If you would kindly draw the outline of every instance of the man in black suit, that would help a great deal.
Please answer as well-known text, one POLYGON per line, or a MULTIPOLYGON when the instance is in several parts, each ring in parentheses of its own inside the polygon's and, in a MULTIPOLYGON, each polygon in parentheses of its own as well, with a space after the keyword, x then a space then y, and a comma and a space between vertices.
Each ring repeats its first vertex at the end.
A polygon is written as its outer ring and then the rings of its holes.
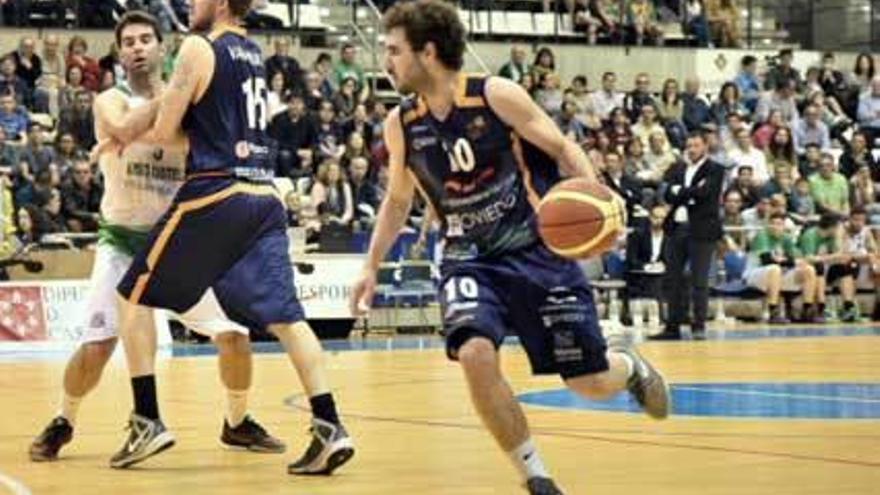
POLYGON ((694 338, 705 338, 705 324, 708 308, 708 278, 715 249, 722 236, 722 225, 719 207, 725 172, 724 167, 708 158, 706 140, 702 133, 695 133, 688 137, 684 163, 677 164, 667 174, 665 188, 665 199, 672 206, 665 222, 669 245, 667 269, 669 285, 669 315, 664 332, 654 338, 661 340, 676 340, 680 338, 680 326, 684 321, 690 304, 690 297, 684 293, 685 283, 685 266, 690 265, 693 304, 692 331, 694 338))
MULTIPOLYGON (((666 271, 665 265, 668 254, 668 237, 664 231, 664 222, 669 209, 663 205, 656 205, 651 208, 649 219, 638 222, 632 230, 627 239, 626 252, 626 273, 627 289, 625 293, 625 303, 628 308, 632 299, 639 300, 659 300, 662 296, 662 290, 661 283, 666 271)), ((637 307, 634 317, 636 323, 642 322, 643 316, 637 307)))

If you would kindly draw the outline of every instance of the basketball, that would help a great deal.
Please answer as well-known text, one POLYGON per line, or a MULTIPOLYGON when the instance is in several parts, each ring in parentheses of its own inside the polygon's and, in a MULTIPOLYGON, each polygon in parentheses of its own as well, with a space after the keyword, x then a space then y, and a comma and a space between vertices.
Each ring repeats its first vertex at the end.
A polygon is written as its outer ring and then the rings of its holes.
POLYGON ((600 255, 612 248, 620 235, 626 229, 626 214, 625 203, 618 195, 605 185, 583 178, 574 178, 563 181, 552 188, 540 202, 538 210, 538 225, 540 234, 546 245, 555 253, 566 258, 579 259, 600 255))

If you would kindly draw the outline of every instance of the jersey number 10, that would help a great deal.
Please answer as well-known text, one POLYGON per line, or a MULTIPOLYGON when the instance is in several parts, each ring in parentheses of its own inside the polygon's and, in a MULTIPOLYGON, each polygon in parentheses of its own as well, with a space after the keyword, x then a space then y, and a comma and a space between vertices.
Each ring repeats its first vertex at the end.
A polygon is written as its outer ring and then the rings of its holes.
POLYGON ((264 131, 267 126, 267 115, 268 111, 267 94, 267 88, 265 79, 261 77, 251 77, 242 84, 242 89, 246 97, 246 103, 249 128, 264 131))

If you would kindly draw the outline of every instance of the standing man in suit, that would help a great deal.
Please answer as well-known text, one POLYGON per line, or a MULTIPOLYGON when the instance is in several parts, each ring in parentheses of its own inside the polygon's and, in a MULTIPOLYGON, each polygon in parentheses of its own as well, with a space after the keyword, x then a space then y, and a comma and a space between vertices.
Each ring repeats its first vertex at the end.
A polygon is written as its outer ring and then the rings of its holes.
POLYGON ((653 338, 660 340, 676 340, 680 338, 680 325, 685 319, 691 299, 683 292, 685 285, 685 267, 690 266, 693 304, 692 333, 695 339, 705 338, 705 324, 708 307, 708 279, 712 260, 718 242, 722 236, 722 225, 719 207, 725 172, 724 167, 708 158, 706 139, 702 133, 693 133, 688 138, 684 163, 677 164, 667 175, 665 198, 672 208, 666 218, 665 225, 670 245, 667 267, 668 280, 670 284, 669 299, 669 315, 664 332, 653 338))

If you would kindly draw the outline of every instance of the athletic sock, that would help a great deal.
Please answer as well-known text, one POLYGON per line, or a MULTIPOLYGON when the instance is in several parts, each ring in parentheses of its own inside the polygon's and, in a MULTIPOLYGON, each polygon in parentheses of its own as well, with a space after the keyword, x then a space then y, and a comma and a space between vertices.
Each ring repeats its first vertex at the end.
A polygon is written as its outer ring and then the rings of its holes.
POLYGON ((510 459, 524 480, 528 480, 535 477, 541 477, 548 478, 550 477, 531 439, 528 439, 518 447, 512 451, 508 452, 510 459))
POLYGON ((62 396, 59 415, 67 420, 71 425, 75 425, 77 413, 83 397, 74 397, 65 392, 64 392, 62 396))
POLYGON ((627 372, 626 374, 627 378, 632 377, 635 372, 635 365, 633 360, 628 354, 620 352, 616 354, 624 361, 627 368, 627 372))
POLYGON ((339 424, 340 422, 332 394, 328 393, 325 393, 309 398, 313 416, 324 421, 334 424, 339 424))
POLYGON ((241 424, 247 414, 247 401, 249 392, 247 389, 241 390, 226 389, 227 397, 227 410, 226 417, 228 425, 232 428, 234 428, 241 424))
POLYGON ((155 379, 155 375, 148 375, 131 378, 132 388, 134 395, 135 413, 143 417, 153 420, 159 420, 159 415, 155 379))

